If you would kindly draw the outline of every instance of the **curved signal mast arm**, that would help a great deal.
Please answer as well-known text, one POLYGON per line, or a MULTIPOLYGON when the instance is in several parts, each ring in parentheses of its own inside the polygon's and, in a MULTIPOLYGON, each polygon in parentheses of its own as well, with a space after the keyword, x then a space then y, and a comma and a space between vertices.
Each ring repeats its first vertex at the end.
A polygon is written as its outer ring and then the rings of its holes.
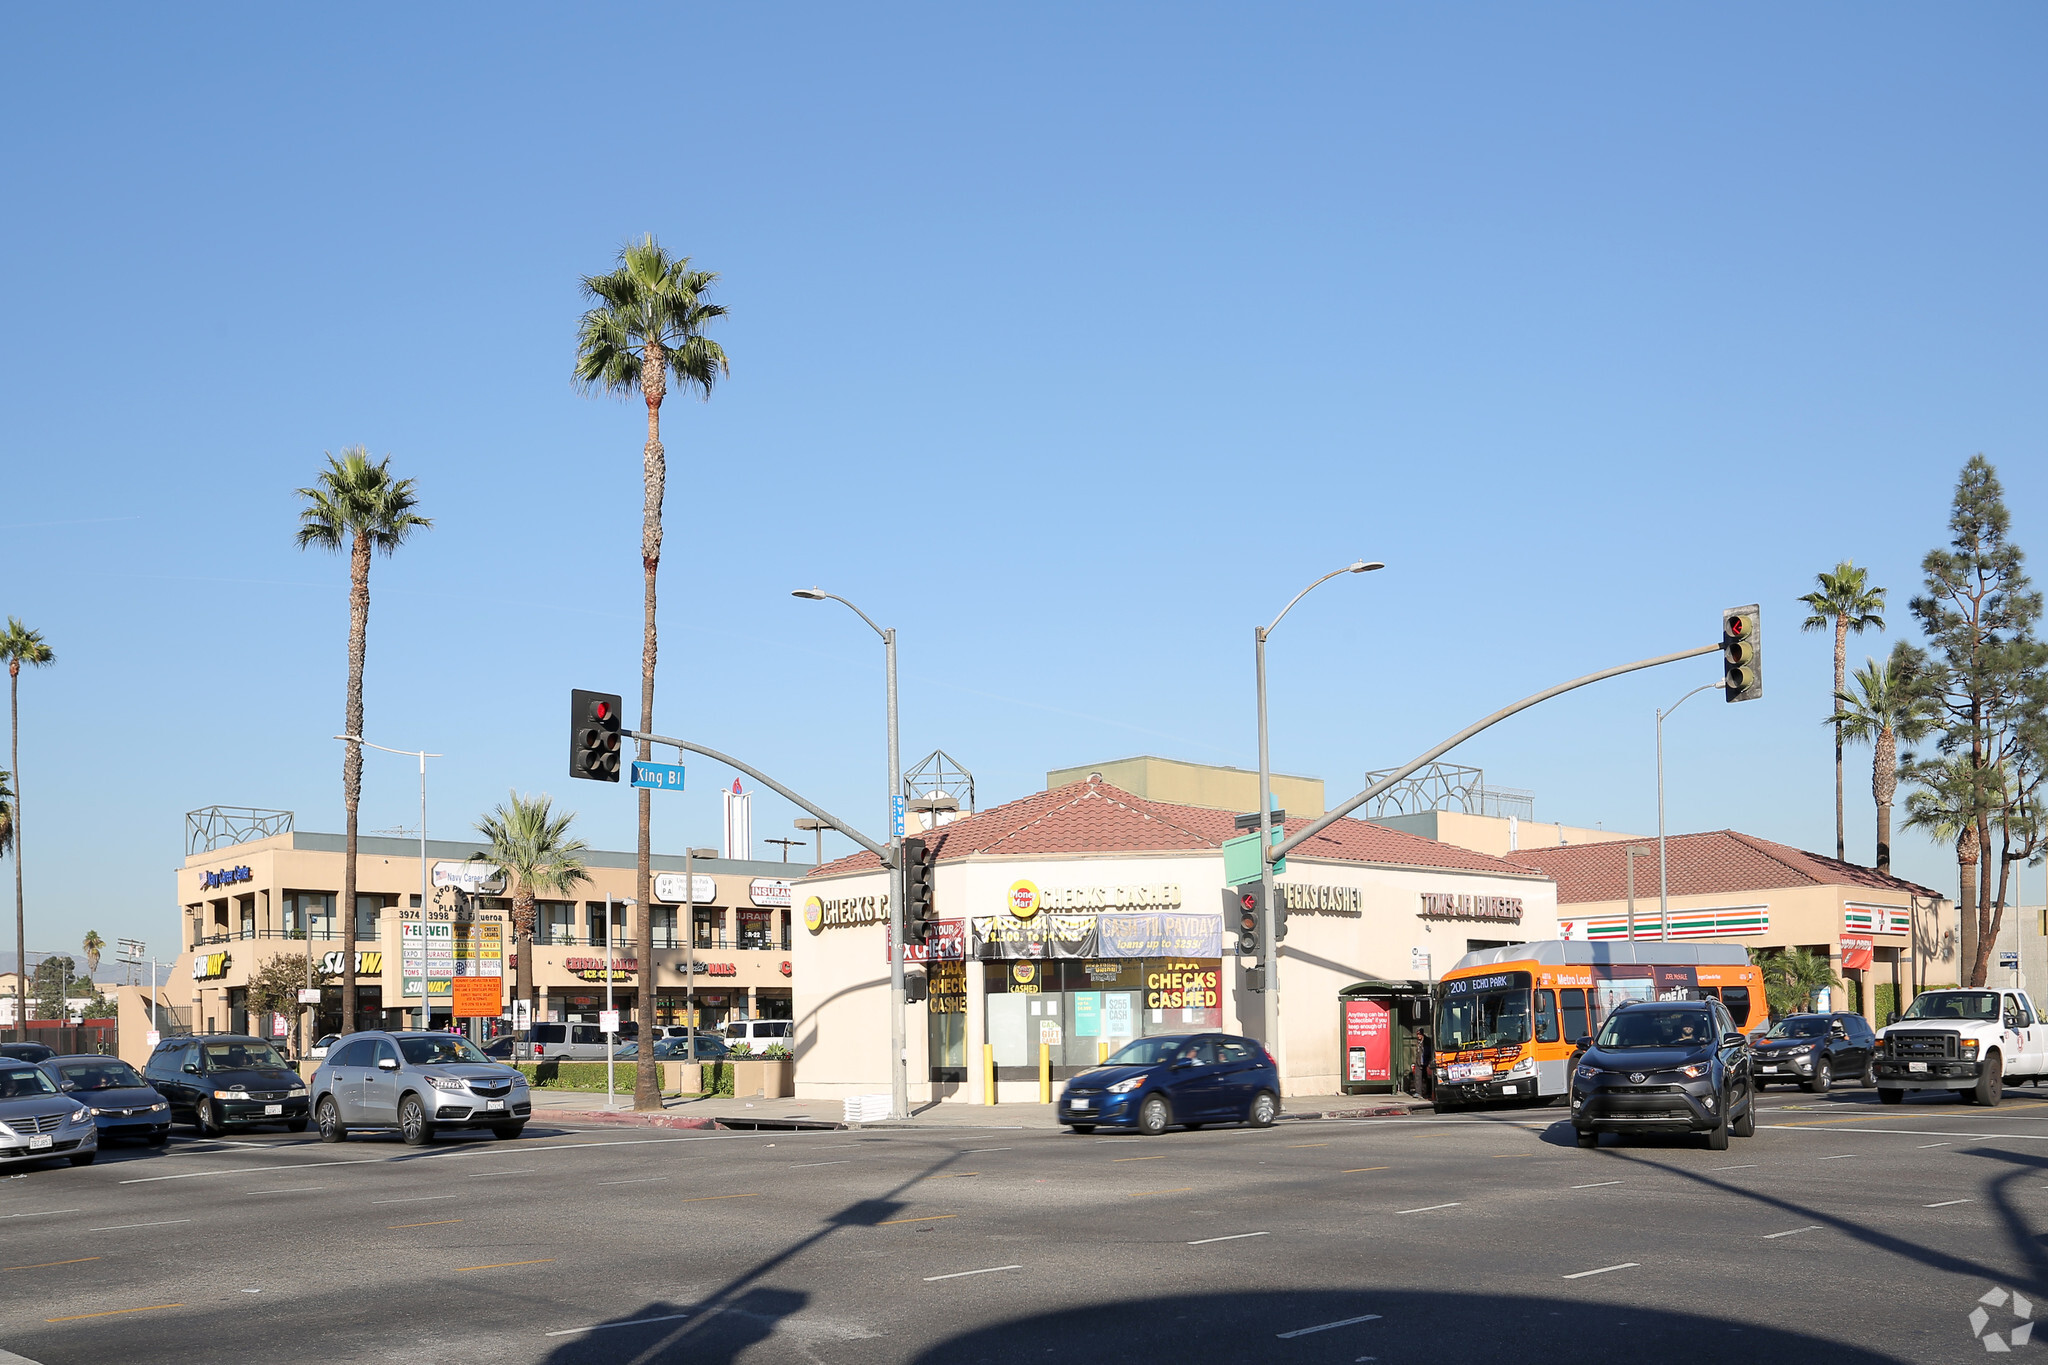
POLYGON ((878 856, 885 866, 894 867, 894 861, 888 848, 873 841, 848 824, 752 767, 726 754, 693 742, 641 732, 627 731, 626 735, 630 738, 698 753, 743 773, 792 802, 878 856))

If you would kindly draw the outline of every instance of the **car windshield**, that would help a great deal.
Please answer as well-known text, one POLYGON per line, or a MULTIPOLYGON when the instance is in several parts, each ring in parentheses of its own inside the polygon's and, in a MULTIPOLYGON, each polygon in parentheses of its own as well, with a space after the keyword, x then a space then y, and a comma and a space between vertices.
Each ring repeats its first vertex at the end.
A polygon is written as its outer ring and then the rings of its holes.
POLYGON ((0 1066, 0 1099, 17 1099, 56 1093, 56 1086, 39 1067, 25 1065, 0 1066))
POLYGON ((1138 1039, 1128 1044, 1109 1057, 1106 1064, 1112 1066, 1150 1066, 1169 1061, 1184 1043, 1184 1039, 1169 1036, 1138 1039))
POLYGON ((1900 1018, 1907 1020, 1991 1020, 1998 1017, 1998 995, 1989 991, 1946 991, 1924 993, 1915 998, 1900 1018))
POLYGON ((1596 1039, 1596 1046, 1605 1049, 1687 1048, 1702 1046, 1710 1037, 1709 1019, 1704 1011, 1695 1009, 1632 1009, 1618 1011, 1609 1018, 1596 1039))
POLYGON ((141 1087, 145 1084, 133 1069, 120 1060, 108 1059, 98 1062, 61 1064, 58 1068, 61 1078, 75 1090, 89 1091, 122 1088, 141 1087))
POLYGON ((279 1054, 267 1043, 252 1039, 204 1043, 202 1047, 206 1070, 227 1071, 250 1069, 284 1069, 287 1065, 279 1054))
POLYGON ((1829 1031, 1827 1020, 1815 1017, 1795 1017, 1778 1021, 1770 1029, 1766 1037, 1774 1039, 1788 1039, 1819 1038, 1827 1035, 1829 1031))
POLYGON ((406 1062, 415 1065, 485 1062, 489 1060, 475 1047, 465 1039, 457 1035, 450 1034, 427 1037, 406 1037, 399 1040, 400 1050, 406 1062))
POLYGON ((1436 1046, 1441 1052, 1486 1047, 1520 1046, 1530 1039, 1530 991, 1524 986, 1479 991, 1444 999, 1437 1012, 1436 1046))

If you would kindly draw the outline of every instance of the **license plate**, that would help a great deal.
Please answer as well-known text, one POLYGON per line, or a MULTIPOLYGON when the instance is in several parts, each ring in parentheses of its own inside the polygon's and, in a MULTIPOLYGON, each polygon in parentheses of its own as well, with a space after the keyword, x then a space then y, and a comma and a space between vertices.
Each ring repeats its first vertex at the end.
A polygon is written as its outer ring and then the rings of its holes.
POLYGON ((1514 1084, 1505 1084, 1502 1088, 1503 1095, 1510 1095, 1518 1093, 1518 1086, 1514 1084))
POLYGON ((280 1102, 276 1104, 265 1104, 263 1112, 267 1115, 281 1115, 283 1112, 283 1106, 280 1102))
POLYGON ((1765 1065, 1760 1068, 1761 1072, 1770 1073, 1777 1073, 1782 1069, 1777 1065, 1765 1065))
POLYGON ((1070 1107, 1075 1110, 1085 1110, 1091 1108, 1092 1104, 1092 1100, 1085 1098, 1077 1098, 1070 1101, 1070 1107))
POLYGON ((42 1150, 52 1148, 54 1139, 49 1135, 38 1134, 29 1136, 29 1150, 42 1150))
POLYGON ((505 1109, 505 1101, 501 1100, 486 1100, 485 1107, 487 1111, 497 1110, 501 1111, 505 1109))
POLYGON ((1925 1073, 1928 1069, 1928 1064, 1924 1062, 1908 1062, 1908 1068, 1909 1072, 1920 1072, 1925 1073))

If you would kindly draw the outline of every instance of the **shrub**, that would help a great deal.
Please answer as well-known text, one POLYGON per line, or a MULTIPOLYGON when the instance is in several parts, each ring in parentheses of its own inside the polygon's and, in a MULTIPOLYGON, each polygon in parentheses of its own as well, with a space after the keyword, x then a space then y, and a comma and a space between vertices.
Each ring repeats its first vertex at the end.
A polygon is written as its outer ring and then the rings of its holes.
POLYGON ((740 1058, 752 1058, 752 1047, 750 1042, 742 1041, 732 1044, 728 1049, 728 1056, 740 1058))
POLYGON ((769 1044, 762 1053, 763 1058, 769 1060, 786 1060, 792 1055, 788 1047, 780 1042, 769 1044))

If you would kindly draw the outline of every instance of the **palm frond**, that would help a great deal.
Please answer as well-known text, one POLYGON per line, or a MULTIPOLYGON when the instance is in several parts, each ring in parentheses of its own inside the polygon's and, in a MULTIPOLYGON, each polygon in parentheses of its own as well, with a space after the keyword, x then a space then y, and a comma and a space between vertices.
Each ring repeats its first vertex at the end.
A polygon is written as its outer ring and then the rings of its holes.
POLYGON ((582 292, 593 304, 579 319, 573 382, 581 392, 625 394, 639 391, 641 362, 650 343, 659 347, 676 381, 707 396, 729 367, 723 349, 702 334, 706 326, 727 314, 726 308, 702 297, 718 282, 717 273, 691 268, 688 257, 670 257, 650 234, 621 248, 616 269, 606 274, 580 277, 582 292))
POLYGON ((55 663, 56 656, 40 632, 29 628, 18 618, 9 615, 5 632, 0 634, 0 660, 12 666, 44 667, 55 663))
POLYGON ((567 837, 575 812, 553 813, 550 795, 524 796, 514 790, 507 800, 477 822, 475 827, 490 843, 484 857, 499 867, 509 883, 507 889, 562 893, 592 880, 580 855, 589 847, 584 841, 567 837))
POLYGON ((392 475, 389 456, 372 461, 365 446, 346 447, 340 454, 326 453, 327 466, 318 475, 313 486, 296 490, 303 502, 296 542, 301 549, 312 547, 339 550, 353 537, 361 535, 374 551, 390 555, 413 531, 432 528, 432 520, 418 514, 415 480, 392 475))

